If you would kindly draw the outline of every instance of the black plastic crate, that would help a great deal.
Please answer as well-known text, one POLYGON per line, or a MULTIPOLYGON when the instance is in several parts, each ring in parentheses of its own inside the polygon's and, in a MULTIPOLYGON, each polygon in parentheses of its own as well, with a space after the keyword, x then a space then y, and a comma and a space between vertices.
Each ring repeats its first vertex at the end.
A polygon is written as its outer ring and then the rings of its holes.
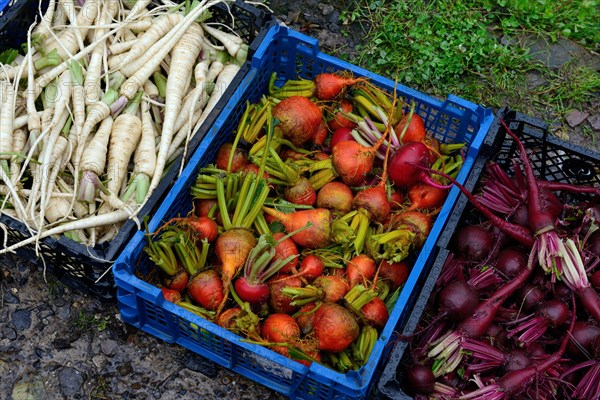
MULTIPOLYGON (((499 121, 504 120, 510 130, 520 138, 528 152, 536 176, 546 180, 600 187, 600 153, 563 141, 549 134, 547 124, 539 120, 509 109, 499 111, 464 186, 470 191, 477 187, 488 161, 495 161, 511 175, 513 170, 511 162, 517 155, 516 144, 499 121)), ((414 333, 431 297, 434 287, 449 254, 450 241, 456 229, 476 217, 465 195, 461 193, 454 207, 444 230, 437 243, 437 256, 426 279, 423 284, 422 289, 402 332, 395 332, 396 339, 391 341, 396 343, 384 368, 377 386, 377 399, 408 400, 412 398, 401 389, 401 376, 397 372, 399 366, 406 360, 405 355, 409 342, 406 338, 414 333)))
MULTIPOLYGON (((34 246, 26 246, 15 251, 18 256, 45 268, 52 273, 63 283, 80 291, 94 296, 103 301, 113 301, 115 297, 115 285, 110 272, 113 262, 138 229, 134 221, 126 220, 113 240, 91 247, 82 245, 64 236, 57 238, 48 238, 40 241, 37 253, 34 246)), ((203 124, 191 139, 188 148, 188 153, 192 155, 250 69, 250 60, 266 34, 275 22, 273 15, 260 10, 240 0, 236 0, 229 8, 225 4, 219 3, 211 8, 212 20, 230 24, 234 17, 236 32, 249 43, 248 60, 242 67, 203 124)), ((12 0, 0 16, 0 47, 7 48, 11 47, 18 48, 26 39, 27 30, 35 18, 38 10, 39 0, 12 0)), ((178 176, 182 158, 180 155, 165 173, 160 183, 138 215, 139 219, 156 211, 178 176)), ((13 244, 29 237, 29 233, 22 222, 6 215, 0 215, 0 222, 7 227, 7 245, 13 244)), ((4 242, 4 233, 0 229, 0 243, 4 242)))

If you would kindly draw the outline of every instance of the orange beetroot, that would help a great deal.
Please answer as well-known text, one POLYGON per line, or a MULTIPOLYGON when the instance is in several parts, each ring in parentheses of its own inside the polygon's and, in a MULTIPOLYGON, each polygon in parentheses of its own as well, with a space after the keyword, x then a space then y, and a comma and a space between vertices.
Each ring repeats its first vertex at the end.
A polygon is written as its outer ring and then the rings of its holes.
POLYGON ((199 273, 189 282, 187 292, 194 301, 207 309, 213 311, 219 306, 223 300, 223 286, 220 278, 213 268, 199 273))
POLYGON ((285 137, 289 139, 295 146, 301 146, 307 142, 313 140, 319 129, 322 119, 322 112, 316 104, 307 98, 300 96, 292 96, 283 100, 274 107, 271 114, 280 121, 278 126, 282 131, 285 137))
POLYGON ((166 300, 173 303, 176 303, 181 300, 181 295, 179 291, 166 288, 161 288, 161 290, 165 299, 166 300))
POLYGON ((437 208, 442 206, 446 198, 448 191, 447 189, 443 189, 429 185, 425 183, 417 183, 409 188, 407 194, 411 204, 408 210, 412 210, 433 208, 437 208))
POLYGON ((287 214, 271 208, 263 207, 264 212, 274 217, 282 223, 288 232, 292 232, 304 227, 309 223, 313 224, 308 228, 296 233, 292 236, 292 240, 298 245, 303 247, 312 249, 317 248, 324 247, 329 243, 331 232, 331 214, 329 210, 323 208, 319 208, 306 210, 302 210, 287 214))
MULTIPOLYGON (((261 329, 261 335, 264 340, 274 343, 284 343, 295 344, 300 338, 300 329, 295 319, 287 314, 276 313, 270 315, 264 322, 261 329)), ((275 351, 289 358, 288 348, 283 346, 272 346, 271 348, 275 351)))
POLYGON ((321 73, 314 77, 315 89, 315 96, 321 100, 331 100, 338 96, 346 87, 366 80, 363 78, 352 78, 344 77, 340 75, 331 73, 321 73))
POLYGON ((317 194, 313 186, 308 179, 304 177, 300 177, 300 179, 292 186, 287 187, 284 189, 284 193, 286 200, 290 202, 295 204, 310 205, 314 205, 316 201, 317 194))
POLYGON ((353 109, 352 103, 344 99, 340 103, 340 107, 341 111, 338 111, 328 123, 330 131, 334 131, 341 127, 348 128, 352 129, 356 127, 356 123, 352 122, 343 115, 342 112, 347 113, 352 113, 353 109))
POLYGON ((360 283, 364 283, 364 281, 369 280, 375 275, 376 269, 376 265, 374 260, 369 256, 365 254, 359 254, 350 259, 346 267, 347 276, 351 287, 353 287, 360 283))
POLYGON ((287 276, 283 275, 284 276, 276 276, 268 282, 269 288, 269 304, 275 312, 289 314, 294 312, 299 308, 290 304, 294 301, 291 297, 287 296, 281 292, 283 288, 290 287, 302 287, 302 282, 300 278, 292 275, 287 276))
POLYGON ((334 181, 326 184, 321 188, 317 194, 316 205, 317 207, 330 209, 338 212, 343 215, 351 211, 352 207, 352 203, 354 196, 350 187, 342 182, 334 181))
POLYGON ((359 327, 352 313, 342 306, 335 303, 325 303, 316 311, 313 323, 313 327, 319 350, 335 353, 341 352, 348 348, 357 338, 360 332, 359 327))
MULTIPOLYGON (((233 144, 229 142, 225 142, 219 149, 217 153, 215 163, 216 167, 220 169, 227 170, 228 165, 231 152, 233 144)), ((248 154, 244 151, 238 148, 237 147, 234 151, 232 163, 231 168, 231 172, 235 172, 239 170, 243 167, 248 163, 248 154)))
POLYGON ((402 133, 408 121, 408 126, 402 138, 399 137, 401 143, 420 142, 424 140, 426 135, 426 131, 423 119, 417 114, 413 112, 412 116, 409 114, 405 115, 400 121, 398 121, 394 127, 395 132, 399 135, 402 133))
MULTIPOLYGON (((284 260, 290 256, 295 255, 297 256, 299 253, 295 243, 291 238, 287 238, 279 243, 275 247, 275 254, 271 261, 272 263, 278 260, 284 260)), ((281 273, 287 274, 292 272, 298 264, 298 257, 295 258, 283 266, 279 271, 281 273)), ((275 242, 277 242, 287 235, 281 232, 277 232, 272 235, 275 242)))
POLYGON ((389 318, 389 314, 387 308, 385 304, 379 297, 376 297, 360 309, 361 313, 365 320, 372 325, 377 328, 383 328, 387 322, 389 318))

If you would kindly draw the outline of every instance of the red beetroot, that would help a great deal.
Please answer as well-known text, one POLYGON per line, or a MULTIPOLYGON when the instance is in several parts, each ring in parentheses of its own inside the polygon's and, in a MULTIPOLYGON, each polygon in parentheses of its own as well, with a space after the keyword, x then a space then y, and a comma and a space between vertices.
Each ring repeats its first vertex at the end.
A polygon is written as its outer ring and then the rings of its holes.
POLYGON ((458 254, 462 255, 465 259, 473 261, 478 261, 483 259, 491 253, 493 243, 491 235, 488 231, 481 227, 476 225, 466 225, 468 226, 461 227, 456 234, 455 240, 456 250, 458 254))
POLYGON ((593 343, 600 334, 600 328, 592 323, 581 321, 576 321, 573 330, 572 336, 569 341, 566 350, 568 354, 578 360, 585 360, 589 358, 589 356, 593 354, 593 343))
POLYGON ((430 151, 428 147, 421 142, 412 142, 404 145, 394 152, 390 159, 388 169, 389 179, 398 187, 408 187, 417 183, 421 180, 423 175, 422 170, 412 164, 428 167, 430 166, 430 151))
POLYGON ((265 283, 250 283, 246 277, 242 276, 235 280, 234 284, 235 290, 238 295, 242 301, 248 302, 252 304, 263 304, 268 300, 269 296, 269 286, 265 283))
POLYGON ((355 141, 354 137, 351 135, 352 129, 353 128, 341 127, 339 128, 338 128, 334 131, 330 140, 330 146, 329 144, 330 149, 333 149, 339 142, 346 141, 355 141))
MULTIPOLYGON (((343 116, 342 112, 347 113, 352 113, 353 109, 352 103, 344 99, 340 103, 340 107, 341 111, 338 111, 328 123, 329 129, 334 132, 341 127, 354 129, 357 125, 343 116)), ((331 149, 334 145, 330 145, 331 149)))
MULTIPOLYGON (((215 163, 216 167, 220 169, 227 170, 230 156, 233 145, 231 142, 225 142, 219 149, 217 153, 215 163)), ((248 163, 248 154, 244 151, 238 148, 235 148, 230 171, 235 172, 239 170, 243 167, 248 163)))
POLYGON ((387 308, 385 304, 379 297, 376 297, 360 309, 361 313, 367 322, 374 326, 374 327, 382 329, 385 325, 389 318, 389 314, 387 308))
POLYGON ((331 73, 321 73, 314 77, 315 91, 314 93, 317 98, 321 100, 331 100, 338 96, 346 87, 364 81, 364 78, 350 78, 331 73))
POLYGON ((302 260, 298 271, 298 275, 304 277, 308 280, 311 281, 322 275, 324 271, 324 264, 321 258, 317 256, 313 255, 306 255, 302 260))
POLYGON ((391 291, 395 291, 399 287, 406 282, 407 279, 410 272, 410 269, 407 263, 403 261, 391 263, 387 260, 382 260, 380 266, 379 273, 379 277, 387 282, 389 286, 391 291))
POLYGON ((527 257, 520 248, 512 247, 502 249, 499 253, 496 265, 496 269, 501 272, 508 277, 513 277, 517 275, 520 271, 522 269, 527 267, 527 257))
POLYGON ((404 378, 404 387, 406 390, 407 394, 414 395, 427 395, 433 393, 435 389, 435 377, 430 367, 417 364, 409 368, 404 378))
POLYGON ((324 208, 339 212, 341 214, 345 214, 351 211, 352 207, 352 203, 354 196, 349 186, 341 182, 335 181, 326 184, 321 188, 317 194, 316 203, 316 207, 320 208, 324 208))
POLYGON ((322 119, 322 112, 316 104, 307 98, 300 96, 293 96, 283 100, 274 107, 273 106, 272 115, 280 121, 278 126, 282 131, 285 137, 289 139, 295 146, 301 146, 307 142, 313 140, 320 126, 322 119))
POLYGON ((319 350, 338 353, 348 348, 357 338, 360 332, 359 326, 351 313, 346 308, 334 303, 324 303, 316 312, 313 324, 316 339, 319 350))
POLYGON ((361 254, 356 256, 349 260, 346 267, 346 271, 351 288, 370 279, 375 275, 376 269, 376 265, 374 260, 369 256, 365 254, 361 254))
POLYGON ((531 275, 533 269, 525 268, 516 276, 498 289, 487 299, 479 304, 472 315, 459 323, 457 329, 466 337, 472 338, 476 339, 484 335, 488 328, 491 324, 499 308, 504 301, 524 284, 531 275))
POLYGON ((478 293, 465 281, 461 279, 456 279, 443 287, 439 294, 438 299, 441 309, 452 321, 460 321, 471 315, 479 303, 478 293))
POLYGON ((201 272, 192 278, 188 285, 188 293, 192 299, 206 309, 215 311, 224 298, 222 281, 217 273, 212 268, 201 272))

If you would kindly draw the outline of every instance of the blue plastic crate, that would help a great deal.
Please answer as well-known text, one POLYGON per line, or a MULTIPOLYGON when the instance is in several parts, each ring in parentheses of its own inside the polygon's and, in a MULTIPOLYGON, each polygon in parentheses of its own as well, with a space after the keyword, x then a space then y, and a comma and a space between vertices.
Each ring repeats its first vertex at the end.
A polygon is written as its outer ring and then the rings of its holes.
MULTIPOLYGON (((136 274, 144 274, 154 268, 143 251, 147 238, 139 231, 114 264, 114 274, 120 311, 123 320, 170 343, 177 343, 293 399, 359 399, 369 395, 384 362, 392 347, 390 341, 394 330, 401 329, 405 318, 416 299, 419 283, 427 274, 437 251, 436 241, 440 235, 459 192, 452 189, 423 248, 416 258, 413 269, 367 364, 359 370, 342 374, 316 363, 307 367, 258 345, 245 343, 242 338, 171 303, 165 301, 160 290, 138 278, 136 274)), ((166 220, 190 212, 192 201, 189 191, 200 168, 214 161, 218 148, 232 138, 247 101, 257 102, 266 90, 271 73, 276 72, 281 82, 299 77, 310 79, 320 72, 351 71, 354 75, 367 77, 376 85, 392 92, 395 82, 320 52, 317 40, 280 26, 273 26, 253 57, 250 71, 192 157, 182 176, 175 184, 165 200, 150 222, 149 228, 152 232, 166 220)), ((467 157, 457 180, 464 182, 494 119, 491 111, 454 96, 441 101, 398 84, 396 93, 408 103, 414 99, 417 113, 424 119, 426 127, 442 143, 465 141, 468 145, 467 157)))
POLYGON ((0 51, 10 48, 18 48, 22 43, 26 42, 28 29, 38 11, 39 6, 44 13, 48 4, 48 0, 0 0, 0 51))
MULTIPOLYGON (((44 267, 63 283, 82 292, 89 294, 105 302, 114 301, 115 290, 114 283, 109 274, 111 265, 137 230, 137 225, 131 220, 126 220, 113 240, 88 247, 63 236, 57 239, 49 238, 40 241, 39 256, 32 244, 16 250, 17 256, 28 261, 44 267)), ((211 7, 212 20, 228 23, 233 21, 237 32, 249 45, 249 56, 254 53, 274 22, 272 15, 251 6, 240 0, 236 0, 227 7, 224 3, 211 7)), ((21 44, 26 41, 27 30, 36 17, 39 22, 38 7, 45 13, 49 0, 0 0, 0 51, 7 48, 19 48, 21 44)), ((250 68, 249 60, 240 69, 219 101, 190 141, 188 148, 190 154, 196 149, 210 126, 215 120, 250 68)), ((163 200, 171 185, 176 181, 182 157, 180 155, 164 174, 162 180, 138 215, 140 218, 153 212, 163 200)), ((2 214, 0 220, 7 228, 7 244, 11 245, 29 237, 29 233, 24 224, 10 216, 2 214)), ((4 243, 4 232, 0 230, 0 240, 4 243)))

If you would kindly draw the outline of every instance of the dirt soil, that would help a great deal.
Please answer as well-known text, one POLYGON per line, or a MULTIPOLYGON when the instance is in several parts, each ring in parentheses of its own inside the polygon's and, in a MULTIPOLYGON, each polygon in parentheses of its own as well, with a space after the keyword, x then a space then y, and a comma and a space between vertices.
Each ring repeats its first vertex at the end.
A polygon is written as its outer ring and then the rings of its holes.
MULTIPOLYGON (((0 261, 0 399, 199 399, 283 399, 284 397, 252 381, 213 364, 179 346, 168 344, 121 322, 116 304, 104 304, 95 299, 64 286, 50 275, 45 283, 41 269, 11 256, 4 256, 0 261)), ((333 55, 345 54, 351 59, 356 45, 365 38, 360 25, 341 26, 338 17, 350 4, 346 1, 325 1, 307 0, 300 2, 289 0, 272 0, 270 4, 278 18, 290 27, 320 40, 320 49, 333 55)), ((571 122, 564 125, 572 140, 597 150, 597 145, 577 134, 577 127, 586 121, 600 132, 599 99, 592 99, 583 109, 583 114, 573 115, 571 122)))

